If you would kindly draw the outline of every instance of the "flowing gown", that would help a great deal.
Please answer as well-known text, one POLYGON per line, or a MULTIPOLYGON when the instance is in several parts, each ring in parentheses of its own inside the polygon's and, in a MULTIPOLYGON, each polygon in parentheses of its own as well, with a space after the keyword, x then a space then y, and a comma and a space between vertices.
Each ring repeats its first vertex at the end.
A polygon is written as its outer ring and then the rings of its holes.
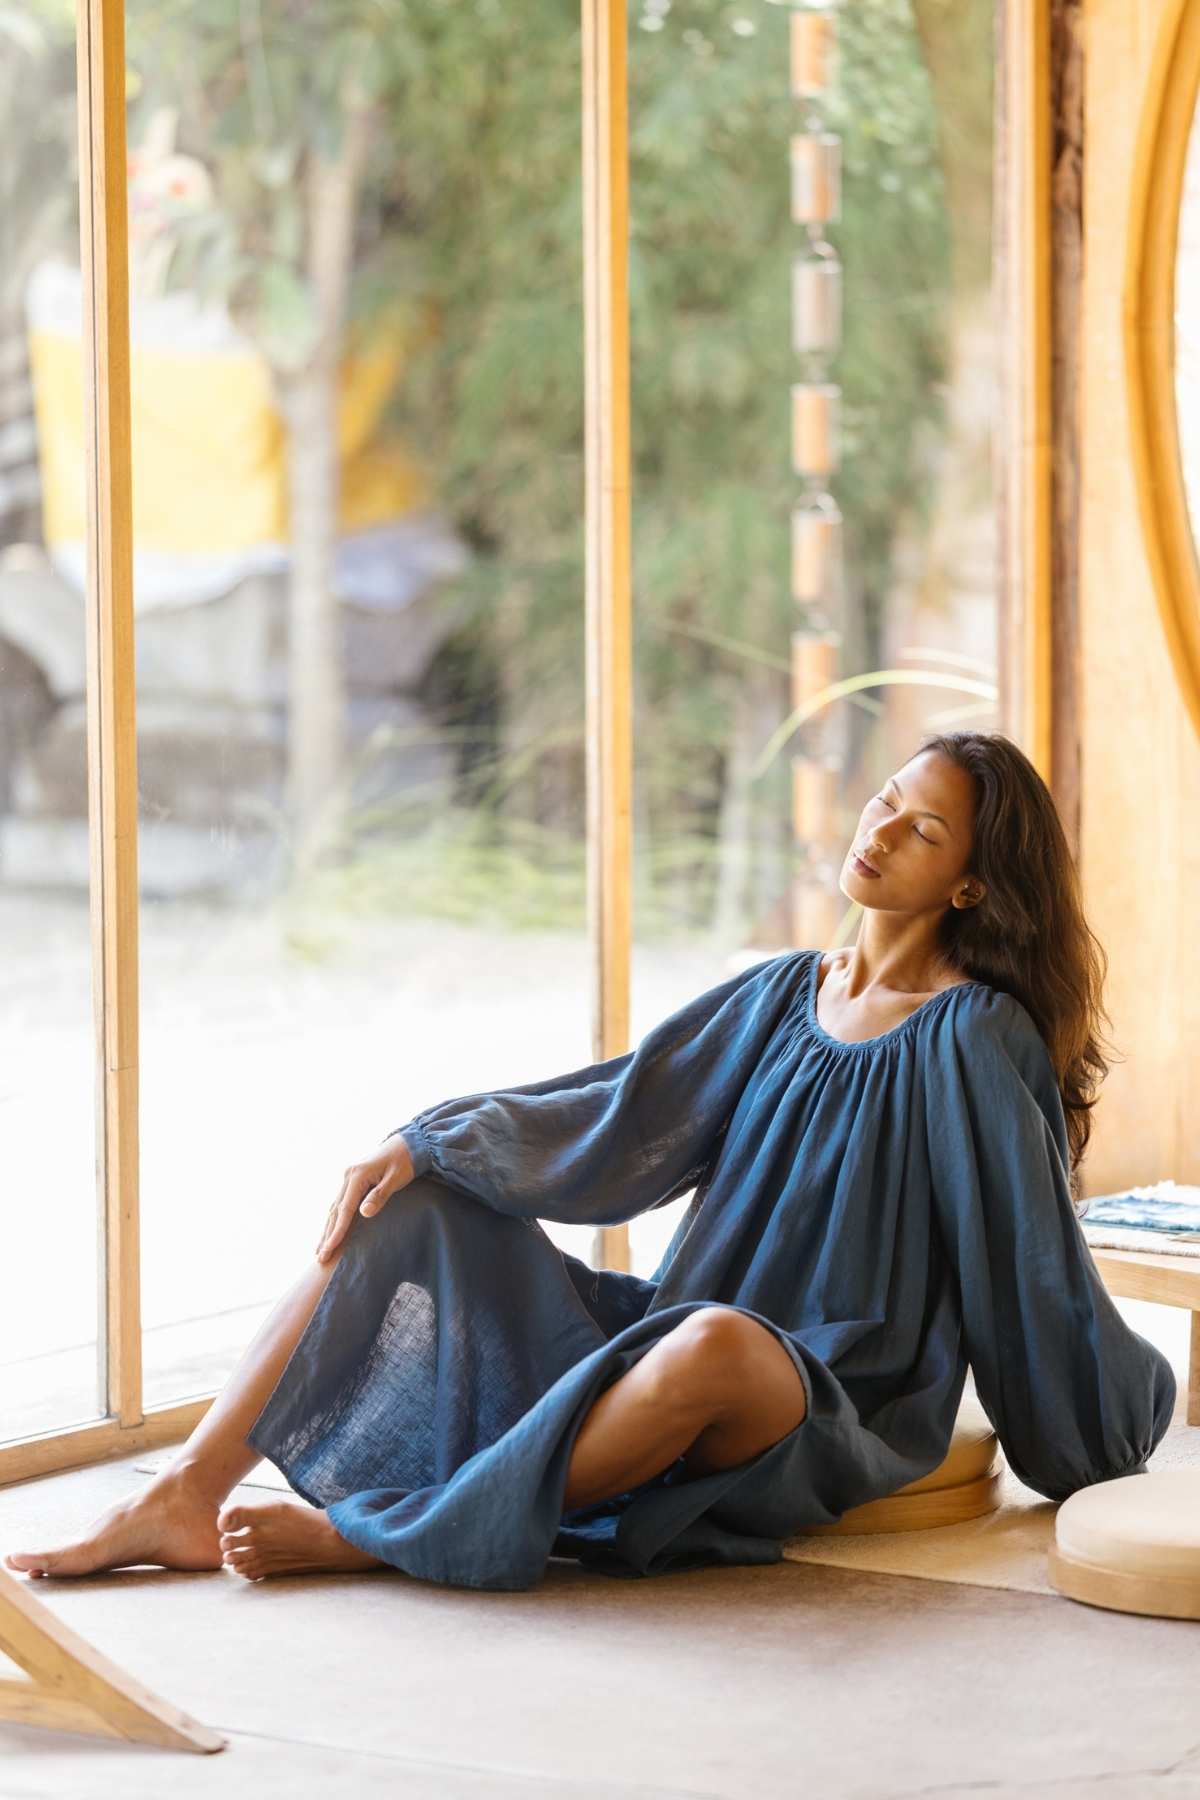
POLYGON ((420 1579, 507 1591, 535 1586, 553 1555, 627 1578, 703 1565, 777 1562, 787 1537, 919 1479, 946 1458, 969 1364, 978 1396, 1019 1479, 1055 1502, 1093 1482, 1141 1472, 1170 1422, 1177 1389, 1170 1361, 1124 1321, 1098 1275, 1069 1193, 1065 1116, 1047 1048, 1029 1013, 1012 995, 975 980, 944 988, 888 1032, 850 1043, 826 1033, 815 1008, 822 951, 802 948, 758 962, 689 1001, 625 1054, 548 1079, 431 1104, 401 1126, 415 1175, 373 1218, 356 1213, 327 1287, 247 1439, 351 1544, 420 1579), (693 1477, 681 1458, 649 1480, 593 1505, 563 1510, 568 1463, 581 1422, 602 1391, 698 1307, 732 1307, 768 1328, 795 1362, 808 1406, 802 1422, 745 1463, 693 1477), (554 1245, 538 1219, 611 1226, 695 1190, 652 1277, 594 1268, 554 1245))

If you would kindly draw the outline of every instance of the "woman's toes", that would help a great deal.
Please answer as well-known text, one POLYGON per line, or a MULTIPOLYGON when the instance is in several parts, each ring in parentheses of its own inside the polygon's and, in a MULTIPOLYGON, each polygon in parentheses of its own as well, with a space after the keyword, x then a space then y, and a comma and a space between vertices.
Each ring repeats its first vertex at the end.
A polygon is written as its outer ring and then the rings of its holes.
POLYGON ((64 1576, 89 1573, 101 1566, 112 1553, 110 1545, 102 1538, 89 1535, 76 1544, 40 1552, 13 1552, 8 1565, 17 1571, 35 1576, 56 1575, 64 1576))
POLYGON ((266 1575, 305 1571, 342 1572, 384 1567, 378 1560, 354 1548, 335 1531, 324 1510, 288 1500, 225 1507, 218 1516, 220 1553, 224 1564, 234 1572, 256 1579, 266 1575))
POLYGON ((26 1560, 22 1560, 26 1553, 13 1553, 3 1558, 4 1567, 13 1572, 27 1575, 32 1579, 39 1579, 44 1578, 44 1571, 38 1566, 31 1553, 26 1560))
POLYGON ((254 1549, 249 1548, 243 1551, 233 1551, 225 1553, 223 1560, 224 1565, 232 1572, 247 1578, 254 1578, 262 1573, 262 1560, 254 1549))
POLYGON ((250 1579, 256 1578, 262 1574, 261 1548, 259 1542, 261 1520, 256 1515, 257 1509, 234 1503, 225 1505, 218 1513, 219 1546, 223 1565, 234 1573, 250 1579))
POLYGON ((251 1581, 261 1577, 261 1568, 257 1562, 246 1558, 241 1558, 226 1563, 231 1573, 251 1581))
POLYGON ((41 1573, 49 1564, 52 1559, 48 1553, 22 1552, 12 1552, 3 1557, 5 1566, 18 1573, 41 1573))

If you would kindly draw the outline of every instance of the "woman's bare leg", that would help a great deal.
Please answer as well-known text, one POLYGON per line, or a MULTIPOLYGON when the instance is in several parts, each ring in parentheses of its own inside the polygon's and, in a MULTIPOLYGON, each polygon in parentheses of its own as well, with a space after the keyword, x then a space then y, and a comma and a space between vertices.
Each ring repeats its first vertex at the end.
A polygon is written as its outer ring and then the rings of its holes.
POLYGON ((666 1469, 682 1454, 690 1475, 701 1475, 748 1460, 796 1427, 807 1415, 807 1396, 794 1365, 773 1334, 753 1320, 730 1309, 708 1306, 693 1312, 602 1393, 587 1413, 574 1443, 563 1501, 564 1509, 574 1509, 629 1490, 666 1469))
POLYGON ((232 1488, 261 1459, 244 1438, 269 1396, 314 1310, 341 1255, 340 1248, 324 1263, 314 1261, 284 1295, 257 1332, 210 1408, 167 1466, 142 1487, 98 1517, 81 1535, 51 1548, 9 1553, 1 1559, 9 1569, 32 1575, 77 1575, 140 1562, 190 1569, 218 1569, 221 1564, 217 1510, 232 1488))
MULTIPOLYGON (((806 1415, 806 1396, 797 1371, 773 1334, 757 1322, 729 1308, 707 1306, 689 1315, 595 1400, 576 1435, 563 1506, 569 1510, 625 1491, 665 1469, 682 1453, 690 1476, 743 1462, 793 1429, 806 1415)), ((235 1500, 219 1512, 222 1550, 228 1567, 248 1580, 305 1572, 366 1570, 388 1566, 349 1545, 336 1531, 325 1512, 286 1499, 268 1502, 235 1500)))
POLYGON ((165 1473, 189 1478, 192 1488, 218 1507, 234 1486, 260 1461, 260 1453, 247 1445, 245 1436, 263 1408, 310 1319, 340 1257, 340 1249, 324 1264, 313 1260, 260 1327, 225 1384, 186 1442, 176 1450, 165 1473))

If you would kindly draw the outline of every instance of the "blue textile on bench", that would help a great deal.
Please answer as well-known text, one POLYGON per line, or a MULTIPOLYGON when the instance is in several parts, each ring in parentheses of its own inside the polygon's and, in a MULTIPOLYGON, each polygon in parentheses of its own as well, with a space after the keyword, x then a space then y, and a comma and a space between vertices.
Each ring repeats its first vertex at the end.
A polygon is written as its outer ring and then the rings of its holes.
POLYGON ((1085 1224, 1134 1229, 1195 1237, 1200 1231, 1200 1201, 1190 1203, 1180 1199, 1128 1192, 1094 1197, 1088 1202, 1082 1216, 1085 1224))

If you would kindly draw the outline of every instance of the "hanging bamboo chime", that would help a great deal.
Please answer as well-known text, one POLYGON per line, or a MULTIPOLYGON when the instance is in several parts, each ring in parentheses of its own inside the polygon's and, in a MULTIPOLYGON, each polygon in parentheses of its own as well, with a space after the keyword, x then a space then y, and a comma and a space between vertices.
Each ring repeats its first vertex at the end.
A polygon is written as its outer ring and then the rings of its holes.
MULTIPOLYGON (((791 636, 791 692, 793 709, 803 706, 838 677, 842 642, 842 515, 828 487, 840 460, 840 387, 826 377, 842 338, 842 266, 836 251, 825 237, 826 228, 840 217, 841 139, 826 127, 821 109, 830 92, 837 40, 836 0, 790 11, 790 94, 801 108, 800 128, 791 136, 791 217, 806 234, 792 269, 792 339, 805 376, 792 386, 792 466, 804 485, 791 516, 791 590, 798 617, 791 636)), ((797 946, 828 948, 832 943, 845 904, 837 887, 837 794, 840 762, 835 741, 836 709, 824 709, 800 730, 792 757, 792 814, 799 869, 791 887, 792 939, 797 946)))

